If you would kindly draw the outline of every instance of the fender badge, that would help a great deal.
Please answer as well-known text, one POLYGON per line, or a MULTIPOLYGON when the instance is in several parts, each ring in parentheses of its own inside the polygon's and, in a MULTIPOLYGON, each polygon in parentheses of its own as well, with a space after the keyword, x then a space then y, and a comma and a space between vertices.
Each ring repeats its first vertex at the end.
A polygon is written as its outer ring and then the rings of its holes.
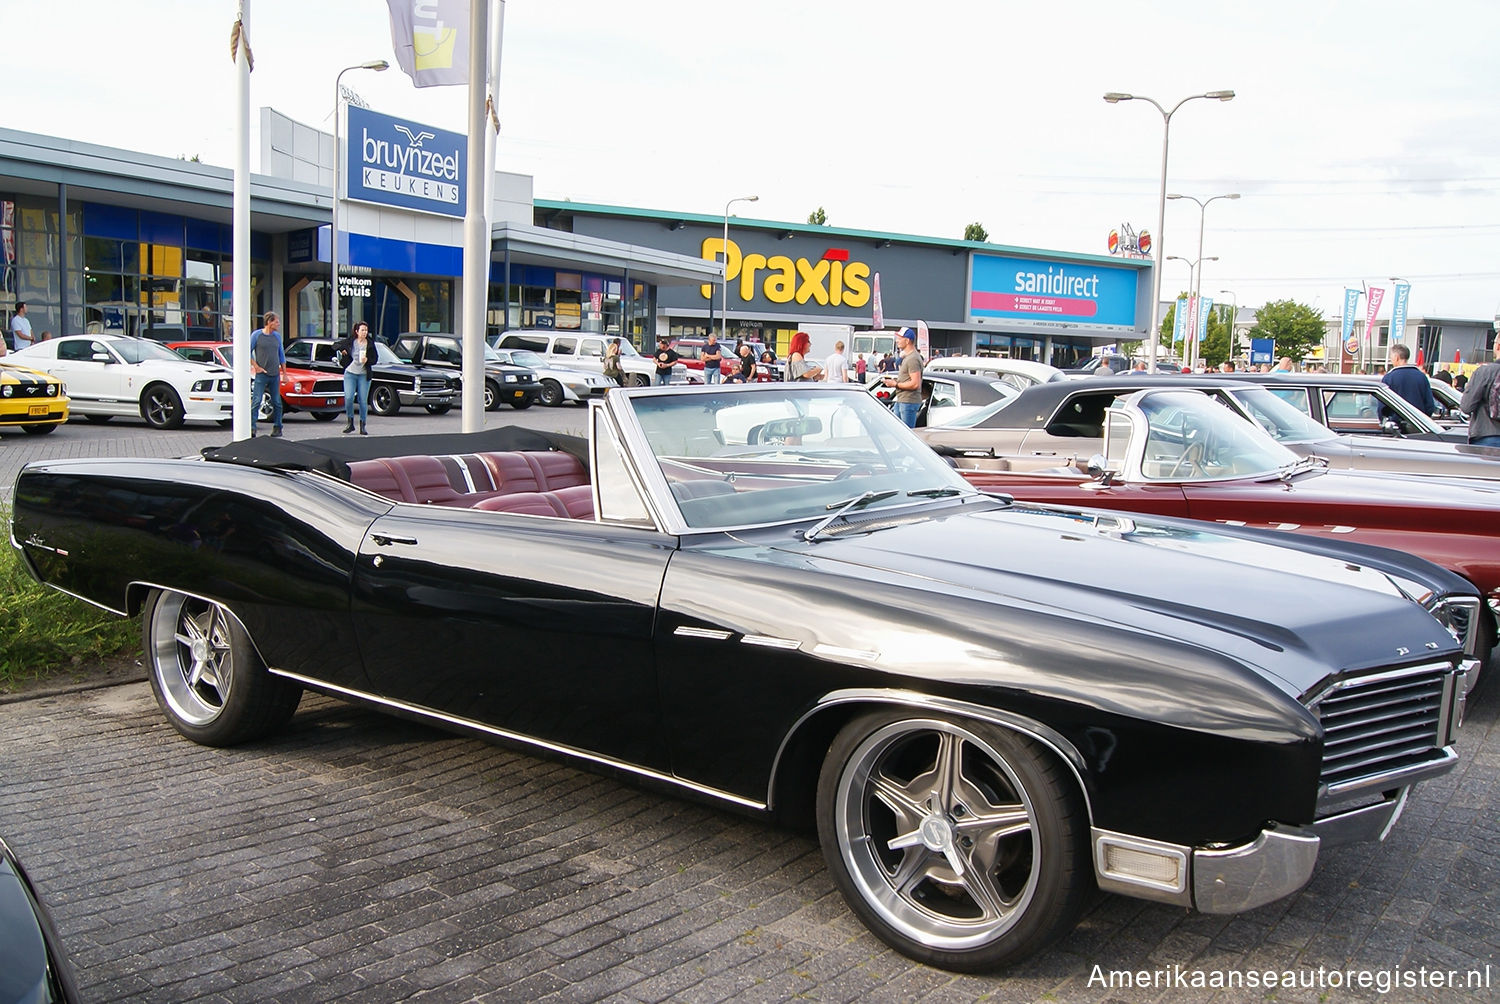
POLYGON ((1405 656, 1409 654, 1410 650, 1405 647, 1398 647, 1397 652, 1398 656, 1405 656))
POLYGON ((28 546, 48 551, 64 557, 69 556, 69 551, 62 549, 53 547, 46 545, 43 541, 36 533, 32 533, 24 543, 28 546))

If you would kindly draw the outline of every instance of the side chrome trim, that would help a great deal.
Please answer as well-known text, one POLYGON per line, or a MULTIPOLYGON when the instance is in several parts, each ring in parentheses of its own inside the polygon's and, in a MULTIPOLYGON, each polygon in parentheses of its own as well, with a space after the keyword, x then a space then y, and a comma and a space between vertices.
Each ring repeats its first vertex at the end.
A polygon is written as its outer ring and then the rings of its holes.
POLYGON ((1195 850, 1193 854, 1193 905, 1201 912, 1219 914, 1238 913, 1278 900, 1300 889, 1311 878, 1320 846, 1320 838, 1304 828, 1277 827, 1262 831, 1252 842, 1233 848, 1195 850))
POLYGON ((684 637, 714 640, 728 640, 731 636, 731 632, 726 630, 701 628, 686 626, 679 626, 674 629, 674 635, 684 637))
POLYGON ((771 636, 755 635, 743 635, 740 640, 741 644, 780 649, 793 650, 800 647, 800 642, 794 639, 789 639, 771 636))
POLYGON ((831 707, 853 703, 870 703, 914 708, 926 713, 939 712, 987 722, 1023 734, 1051 750, 1071 771, 1083 800, 1090 825, 1093 819, 1091 799, 1084 778, 1086 762, 1076 748, 1061 734, 1041 723, 1006 711, 951 699, 902 690, 870 688, 859 688, 831 692, 819 699, 815 705, 800 716, 786 732, 774 757, 769 778, 766 805, 772 808, 774 787, 787 746, 803 725, 815 715, 831 707))
POLYGON ((426 719, 443 722, 470 731, 612 768, 758 811, 767 810, 767 804, 599 754, 525 735, 407 702, 335 685, 322 680, 285 670, 268 667, 269 673, 301 683, 315 690, 337 694, 380 706, 391 708, 426 719))
POLYGON ((1411 788, 1405 787, 1396 797, 1317 820, 1311 829, 1322 841, 1324 846, 1330 847, 1359 842, 1383 842, 1404 810, 1411 788))

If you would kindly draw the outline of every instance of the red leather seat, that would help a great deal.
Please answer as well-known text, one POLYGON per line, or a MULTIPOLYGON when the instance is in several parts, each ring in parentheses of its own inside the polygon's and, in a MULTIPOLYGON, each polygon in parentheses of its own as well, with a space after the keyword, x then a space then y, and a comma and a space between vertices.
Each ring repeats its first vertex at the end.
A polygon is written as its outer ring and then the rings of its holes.
POLYGON ((552 491, 589 484, 588 473, 583 464, 575 457, 565 452, 529 452, 522 454, 535 470, 537 479, 542 491, 552 491))
POLYGON ((392 458, 383 461, 406 478, 410 494, 409 501, 420 503, 433 503, 444 504, 460 501, 463 493, 455 490, 441 461, 435 457, 418 455, 392 458))
POLYGON ((351 483, 370 491, 396 501, 410 501, 407 488, 390 466, 380 460, 368 460, 349 463, 351 483))
POLYGON ((583 484, 559 489, 545 494, 553 498, 562 510, 562 514, 572 519, 593 520, 595 516, 592 495, 591 485, 583 484))
POLYGON ((530 515, 549 516, 566 515, 559 512, 559 507, 548 493, 534 492, 515 492, 495 496, 481 501, 472 508, 476 510, 530 515))

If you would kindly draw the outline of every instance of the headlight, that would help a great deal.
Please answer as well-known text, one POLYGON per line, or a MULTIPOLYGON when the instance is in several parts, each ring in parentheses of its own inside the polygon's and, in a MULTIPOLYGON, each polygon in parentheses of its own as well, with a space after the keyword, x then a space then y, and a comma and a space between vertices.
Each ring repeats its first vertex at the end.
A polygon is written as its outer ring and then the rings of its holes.
POLYGON ((12 385, 4 385, 0 390, 0 396, 7 398, 11 397, 14 389, 12 385))
POLYGON ((232 378, 226 378, 218 381, 218 391, 222 393, 228 393, 232 392, 232 378))
POLYGON ((299 394, 305 393, 302 383, 299 381, 294 381, 292 385, 292 389, 294 393, 299 394))
POLYGON ((413 378, 413 382, 412 389, 414 393, 421 393, 421 379, 419 376, 413 378))
POLYGON ((59 393, 59 384, 53 383, 48 383, 46 392, 49 397, 56 397, 59 393))
POLYGON ((194 393, 203 393, 210 392, 213 388, 214 384, 212 380, 200 380, 194 382, 191 386, 190 390, 194 393))

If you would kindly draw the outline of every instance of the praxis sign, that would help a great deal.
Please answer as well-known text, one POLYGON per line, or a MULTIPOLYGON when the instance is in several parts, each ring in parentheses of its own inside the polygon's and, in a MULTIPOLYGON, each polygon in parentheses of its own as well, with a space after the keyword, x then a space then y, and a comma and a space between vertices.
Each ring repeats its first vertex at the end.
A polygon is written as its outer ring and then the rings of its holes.
POLYGON ((466 212, 466 187, 464 177, 466 138, 461 134, 387 116, 351 105, 348 109, 347 166, 347 198, 462 218, 466 212))
POLYGON ((997 319, 1020 327, 1134 327, 1139 270, 1082 263, 979 254, 972 256, 969 313, 974 321, 997 319))

